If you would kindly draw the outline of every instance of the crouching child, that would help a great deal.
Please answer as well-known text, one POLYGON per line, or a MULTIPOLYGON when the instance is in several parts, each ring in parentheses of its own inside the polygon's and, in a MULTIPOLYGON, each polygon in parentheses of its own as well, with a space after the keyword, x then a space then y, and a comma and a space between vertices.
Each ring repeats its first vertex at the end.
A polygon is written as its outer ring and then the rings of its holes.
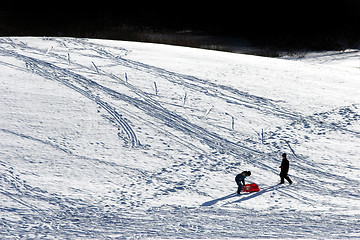
POLYGON ((249 171, 243 171, 242 173, 238 174, 235 178, 235 182, 237 183, 238 187, 237 194, 241 194, 240 193, 242 189, 242 186, 245 185, 245 178, 251 175, 251 172, 249 171))

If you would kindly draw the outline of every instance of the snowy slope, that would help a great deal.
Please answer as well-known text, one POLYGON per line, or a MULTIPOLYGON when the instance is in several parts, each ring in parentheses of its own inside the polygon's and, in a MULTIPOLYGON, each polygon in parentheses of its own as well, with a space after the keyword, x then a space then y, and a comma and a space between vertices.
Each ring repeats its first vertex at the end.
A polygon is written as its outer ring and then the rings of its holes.
POLYGON ((323 64, 319 61, 291 61, 181 47, 144 43, 66 38, 14 38, 0 38, 0 81, 1 85, 0 124, 0 190, 1 210, 0 231, 1 237, 104 239, 111 238, 276 238, 359 238, 360 201, 360 165, 358 158, 360 151, 360 71, 355 58, 345 59, 353 64, 323 64), (261 189, 258 193, 236 195, 235 175, 249 169, 253 174, 246 181, 258 183, 261 189), (290 161, 290 177, 295 181, 293 185, 279 185, 279 168, 282 152, 288 152, 290 161))

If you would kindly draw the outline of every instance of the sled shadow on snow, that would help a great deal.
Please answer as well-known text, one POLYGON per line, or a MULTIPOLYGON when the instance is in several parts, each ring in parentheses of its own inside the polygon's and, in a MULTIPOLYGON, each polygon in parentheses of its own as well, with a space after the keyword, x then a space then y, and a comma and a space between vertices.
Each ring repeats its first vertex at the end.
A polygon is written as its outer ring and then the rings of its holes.
POLYGON ((277 190, 277 189, 285 187, 285 185, 277 184, 272 186, 271 186, 260 190, 259 192, 247 193, 243 193, 240 195, 233 193, 217 199, 208 201, 203 203, 201 206, 210 206, 214 205, 219 202, 227 200, 236 197, 238 197, 241 198, 235 201, 224 204, 226 205, 234 203, 237 203, 249 200, 257 197, 265 193, 266 193, 277 190))

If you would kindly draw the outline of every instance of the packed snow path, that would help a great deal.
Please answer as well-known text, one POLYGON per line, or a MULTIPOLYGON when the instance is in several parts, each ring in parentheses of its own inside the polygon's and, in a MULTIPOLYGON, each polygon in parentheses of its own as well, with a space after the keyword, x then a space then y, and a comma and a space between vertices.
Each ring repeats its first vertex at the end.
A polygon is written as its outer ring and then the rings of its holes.
MULTIPOLYGON (((70 238, 207 238, 242 237, 263 238, 268 237, 291 238, 359 238, 360 212, 360 165, 358 161, 360 132, 360 69, 355 65, 320 64, 313 61, 300 62, 154 44, 65 38, 0 38, 0 70, 1 95, 0 156, 1 236, 70 238), (254 174, 247 180, 258 183, 262 191, 236 196, 235 175, 244 170, 250 170, 254 174), (291 186, 277 184, 282 151, 290 155, 290 176, 295 183, 291 186)), ((359 53, 351 50, 351 60, 359 61, 359 53)))

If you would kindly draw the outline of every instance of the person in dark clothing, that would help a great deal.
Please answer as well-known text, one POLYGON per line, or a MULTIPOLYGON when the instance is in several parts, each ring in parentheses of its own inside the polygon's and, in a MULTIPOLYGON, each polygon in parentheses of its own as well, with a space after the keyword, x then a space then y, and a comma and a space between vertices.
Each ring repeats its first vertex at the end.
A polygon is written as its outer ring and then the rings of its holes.
POLYGON ((237 182, 238 187, 237 194, 240 194, 241 190, 242 190, 242 186, 245 185, 245 178, 251 175, 251 172, 249 171, 243 171, 243 172, 237 175, 235 179, 236 184, 237 182))
POLYGON ((280 176, 281 180, 280 184, 284 184, 284 179, 285 179, 290 183, 288 184, 292 184, 292 180, 290 179, 288 175, 289 167, 289 161, 288 161, 286 153, 283 153, 282 156, 282 162, 280 167, 281 169, 280 176))

